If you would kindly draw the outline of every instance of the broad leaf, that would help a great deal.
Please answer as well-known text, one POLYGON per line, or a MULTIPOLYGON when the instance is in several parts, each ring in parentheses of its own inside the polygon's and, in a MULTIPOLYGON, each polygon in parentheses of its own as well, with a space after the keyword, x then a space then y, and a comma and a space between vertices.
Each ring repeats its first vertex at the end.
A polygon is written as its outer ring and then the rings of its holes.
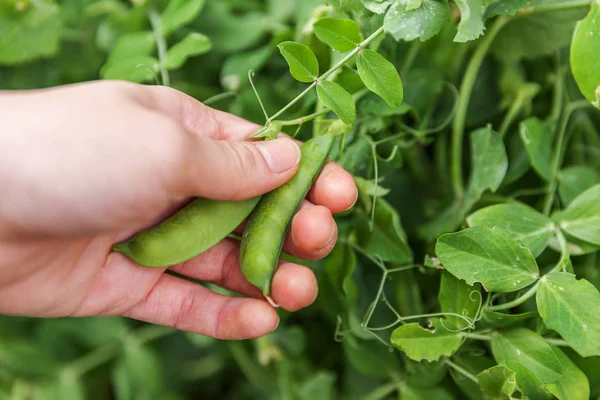
POLYGON ((458 26, 458 31, 454 39, 455 42, 465 42, 477 39, 484 33, 485 27, 483 17, 484 9, 485 9, 483 0, 453 0, 460 9, 461 20, 458 26))
MULTIPOLYGON (((440 289, 438 298, 442 312, 458 314, 475 321, 478 312, 482 304, 482 299, 481 290, 479 285, 471 286, 449 273, 445 271, 442 274, 440 289)), ((462 330, 468 326, 467 321, 461 318, 454 316, 443 316, 445 326, 453 330, 462 330)))
POLYGON ((53 2, 37 1, 30 5, 30 9, 19 13, 7 12, 0 9, 0 65, 14 65, 24 63, 41 58, 54 56, 59 50, 63 27, 63 22, 61 16, 61 8, 53 2))
POLYGON ((546 385, 546 388, 555 396, 560 400, 590 400, 590 385, 587 377, 561 349, 555 346, 551 346, 553 351, 561 363, 563 368, 563 376, 556 382, 546 385))
POLYGON ((560 171, 558 175, 558 190, 562 203, 566 206, 570 204, 573 200, 586 190, 595 185, 600 183, 600 174, 590 167, 580 165, 568 167, 560 171))
POLYGON ((178 69, 186 62, 189 57, 202 55, 210 51, 212 45, 210 39, 203 34, 192 32, 186 36, 183 40, 176 44, 168 50, 166 66, 169 69, 178 69))
POLYGON ((588 15, 582 20, 577 23, 572 39, 570 51, 570 62, 573 75, 581 91, 587 99, 591 101, 595 107, 600 108, 600 40, 597 39, 600 35, 600 25, 598 21, 600 18, 600 3, 597 1, 592 1, 591 9, 588 15))
POLYGON ((319 72, 319 66, 318 61, 315 55, 309 47, 303 44, 295 42, 288 41, 279 44, 278 47, 281 53, 288 63, 291 75, 297 80, 301 82, 312 82, 318 78, 319 72))
POLYGON ((358 53, 357 60, 357 66, 360 77, 367 88, 378 95, 385 100, 390 107, 397 107, 403 102, 403 86, 399 75, 394 65, 378 53, 369 49, 363 49, 358 53))
POLYGON ((443 356, 450 356, 462 345, 462 338, 459 333, 450 331, 443 327, 439 319, 431 319, 431 329, 422 328, 418 323, 412 323, 398 327, 393 332, 391 336, 391 342, 393 346, 402 351, 411 359, 415 361, 425 360, 430 362, 439 360, 443 356))
POLYGON ((476 376, 477 378, 485 394, 486 394, 494 399, 500 399, 509 400, 516 389, 516 376, 515 372, 504 366, 496 366, 482 372, 476 376))
POLYGON ((299 386, 297 400, 330 400, 334 398, 336 376, 331 372, 318 372, 306 380, 299 386))
POLYGON ((387 12, 384 19, 384 29, 394 37, 398 41, 400 40, 411 41, 418 38, 422 41, 426 41, 438 33, 449 18, 449 7, 446 0, 424 0, 421 6, 415 9, 406 12, 407 0, 398 0, 396 4, 390 7, 387 12))
MULTIPOLYGON (((495 361, 482 354, 479 348, 467 347, 471 344, 468 343, 462 346, 464 350, 452 357, 453 362, 473 376, 477 375, 483 371, 496 365, 495 361)), ((461 390, 465 398, 472 400, 487 400, 479 384, 468 378, 464 375, 454 371, 450 373, 453 380, 461 390)))
POLYGON ((547 246, 554 232, 554 223, 551 219, 534 209, 522 203, 511 203, 507 204, 500 204, 491 206, 481 209, 470 215, 467 219, 468 226, 484 226, 490 228, 498 227, 504 229, 512 234, 514 239, 519 241, 526 245, 531 251, 535 257, 539 256, 547 246))
POLYGON ((541 121, 535 117, 531 117, 521 123, 519 132, 526 149, 531 164, 537 174, 548 182, 551 178, 552 140, 552 136, 541 121))
POLYGON ((448 368, 447 364, 442 361, 436 362, 429 362, 425 361, 417 362, 406 358, 404 361, 405 368, 409 375, 406 382, 411 386, 418 388, 430 388, 438 386, 447 374, 448 368))
POLYGON ((108 57, 107 64, 112 64, 124 62, 125 60, 141 56, 149 56, 156 48, 155 39, 153 33, 149 31, 141 31, 132 33, 125 34, 120 37, 111 50, 108 57))
POLYGON ((373 378, 387 378, 398 371, 400 367, 400 363, 396 353, 391 352, 384 346, 380 343, 372 340, 359 340, 351 335, 346 335, 343 343, 343 347, 346 358, 352 366, 363 374, 373 378))
POLYGON ((600 201, 597 200, 600 198, 600 184, 592 187, 577 197, 568 207, 565 211, 561 213, 559 219, 560 227, 569 234, 581 240, 589 242, 593 244, 600 245, 600 201))
POLYGON ((382 14, 386 12, 386 11, 392 3, 392 1, 390 0, 361 0, 365 8, 375 14, 382 14))
POLYGON ((470 286, 479 281, 487 291, 496 292, 511 292, 519 290, 535 282, 539 276, 539 271, 535 259, 529 249, 522 244, 513 239, 513 235, 502 229, 492 229, 485 227, 477 226, 458 232, 444 235, 439 238, 436 245, 436 254, 446 269, 455 276, 466 281, 470 286))
POLYGON ((164 35, 168 35, 172 32, 180 28, 194 20, 201 12, 205 3, 205 0, 170 0, 168 6, 161 15, 162 31, 164 35))
POLYGON ((577 280, 574 274, 555 272, 544 276, 541 280, 536 299, 538 309, 547 327, 556 331, 568 342, 571 347, 584 357, 600 355, 600 293, 592 284, 585 280, 577 280))
POLYGON ((356 113, 355 104, 352 95, 335 82, 325 80, 318 83, 317 88, 317 92, 319 99, 326 107, 330 109, 347 125, 351 125, 354 121, 356 117, 356 113))
POLYGON ((404 385, 400 390, 400 398, 403 400, 433 400, 431 399, 440 400, 452 400, 453 396, 443 388, 434 388, 426 389, 416 388, 408 385, 404 385))
POLYGON ((316 36, 322 41, 334 49, 344 53, 352 50, 362 41, 362 36, 358 24, 352 20, 347 19, 329 18, 322 18, 314 24, 313 28, 316 36))
POLYGON ((558 358, 554 353, 549 344, 540 336, 536 333, 524 328, 514 328, 514 329, 498 333, 494 335, 491 343, 492 352, 497 362, 505 365, 512 370, 517 373, 517 378, 524 369, 530 372, 544 383, 552 383, 558 381, 561 377, 563 373, 563 368, 558 358))

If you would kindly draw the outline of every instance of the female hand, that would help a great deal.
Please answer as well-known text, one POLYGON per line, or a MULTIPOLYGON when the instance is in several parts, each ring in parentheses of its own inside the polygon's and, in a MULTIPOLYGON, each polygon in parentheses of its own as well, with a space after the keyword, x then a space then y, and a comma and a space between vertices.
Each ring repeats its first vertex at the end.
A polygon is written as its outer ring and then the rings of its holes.
MULTIPOLYGON (((291 178, 296 171, 300 155, 298 146, 290 139, 283 138, 261 143, 243 141, 258 128, 255 124, 209 107, 171 88, 104 81, 29 92, 0 92, 0 115, 3 125, 0 145, 0 313, 47 317, 105 315, 120 315, 224 339, 240 339, 258 337, 276 329, 278 314, 242 276, 238 261, 239 242, 226 239, 200 256, 170 268, 174 272, 196 279, 213 283, 244 295, 240 297, 223 296, 195 283, 164 273, 165 269, 143 268, 121 254, 111 252, 112 245, 160 221, 195 196, 228 200, 242 200, 268 192, 291 178)), ((338 236, 333 214, 350 208, 356 200, 357 192, 352 177, 335 163, 327 163, 294 220, 283 250, 303 259, 320 259, 330 252, 338 236)), ((318 290, 315 276, 309 268, 282 261, 273 279, 272 298, 284 308, 293 311, 308 306, 315 300, 318 290)))

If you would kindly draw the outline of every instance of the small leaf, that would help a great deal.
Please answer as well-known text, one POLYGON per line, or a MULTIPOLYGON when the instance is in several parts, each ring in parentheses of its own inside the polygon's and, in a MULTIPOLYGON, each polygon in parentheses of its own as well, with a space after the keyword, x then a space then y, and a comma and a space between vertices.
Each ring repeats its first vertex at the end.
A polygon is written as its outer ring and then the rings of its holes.
POLYGON ((587 377, 562 350, 555 346, 551 346, 553 351, 563 366, 563 376, 556 382, 546 385, 546 388, 555 396, 560 400, 590 400, 590 385, 587 377))
POLYGON ((323 18, 314 23, 314 31, 316 36, 322 41, 334 49, 343 52, 347 52, 353 50, 362 40, 360 29, 357 23, 349 19, 327 18, 323 18))
POLYGON ((351 125, 354 121, 356 117, 356 113, 355 104, 352 95, 349 93, 338 84, 330 81, 320 81, 317 86, 317 92, 319 99, 326 107, 330 109, 347 125, 351 125))
POLYGON ((572 39, 570 51, 570 61, 572 73, 581 91, 585 97, 593 103, 595 107, 600 108, 600 40, 597 39, 600 35, 600 25, 598 21, 600 18, 600 3, 593 0, 589 14, 582 20, 577 23, 572 39))
POLYGON ((559 186, 558 187, 559 195, 564 205, 567 206, 577 197, 592 186, 600 183, 600 174, 595 170, 590 167, 580 165, 568 167, 559 172, 558 177, 559 186))
POLYGON ((386 101, 390 107, 397 107, 403 102, 403 86, 399 75, 394 65, 378 53, 369 49, 363 49, 358 53, 357 62, 357 66, 360 77, 367 88, 378 95, 386 101))
POLYGON ((480 281, 488 292, 511 292, 519 290, 535 282, 539 276, 539 271, 535 259, 529 250, 522 243, 515 241, 510 233, 502 229, 493 229, 477 226, 458 232, 444 235, 439 238, 436 245, 436 254, 446 269, 455 276, 471 285, 480 281))
POLYGON ((325 259, 325 271, 338 297, 343 300, 346 306, 349 307, 355 303, 358 295, 358 290, 356 285, 352 279, 352 275, 356 267, 356 257, 351 247, 345 244, 337 243, 329 256, 325 259))
POLYGON ((183 40, 176 44, 167 51, 167 58, 166 67, 171 70, 180 68, 186 62, 189 57, 202 55, 210 51, 212 44, 208 37, 199 33, 193 32, 186 36, 183 40))
POLYGON ((559 222, 562 229, 571 235, 581 240, 589 242, 593 244, 600 245, 600 201, 597 200, 600 198, 600 184, 592 187, 577 197, 560 216, 559 222))
POLYGON ((552 136, 540 120, 534 117, 531 117, 521 123, 519 132, 526 149, 531 164, 540 177, 549 182, 551 176, 552 142, 552 136))
POLYGON ((490 124, 471 133, 472 149, 472 171, 466 195, 470 200, 469 203, 478 200, 481 195, 486 189, 495 192, 500 186, 505 177, 508 166, 508 161, 502 136, 492 130, 490 124))
POLYGON ((206 0, 170 0, 168 6, 161 15, 162 25, 162 30, 164 35, 167 36, 172 32, 180 28, 194 20, 199 15, 203 8, 206 0))
POLYGON ((426 41, 438 33, 442 27, 448 20, 450 13, 449 7, 447 1, 441 0, 424 0, 422 5, 416 9, 406 11, 406 1, 399 1, 388 9, 384 19, 384 29, 393 36, 396 41, 402 40, 411 41, 418 38, 422 41, 426 41))
MULTIPOLYGON (((482 302, 481 289, 479 285, 471 286, 446 271, 443 271, 438 298, 442 312, 458 314, 475 321, 482 302)), ((453 330, 460 330, 467 327, 467 321, 461 318, 454 316, 443 316, 445 326, 453 330)))
POLYGON ((121 36, 114 45, 109 54, 107 64, 120 63, 128 59, 140 56, 149 56, 156 48, 155 39, 153 33, 149 31, 142 31, 138 32, 128 33, 121 36))
POLYGON ((548 328, 556 331, 568 342, 571 347, 581 355, 585 357, 600 355, 600 293, 592 284, 583 279, 579 280, 572 274, 560 272, 555 272, 544 276, 541 280, 536 299, 539 312, 548 328))
POLYGON ((297 80, 301 82, 312 82, 318 78, 319 70, 318 60, 315 55, 309 47, 303 44, 295 42, 287 41, 279 44, 278 47, 281 53, 287 62, 292 76, 297 80))
POLYGON ((467 219, 468 226, 484 226, 490 228, 498 227, 510 232, 515 240, 522 242, 529 248, 535 257, 539 256, 547 246, 554 232, 554 222, 543 214, 532 208, 522 203, 511 203, 507 204, 500 204, 491 206, 481 209, 470 215, 467 219))
POLYGON ((158 60, 153 57, 145 56, 138 56, 125 59, 121 61, 105 65, 102 70, 101 73, 103 79, 111 79, 132 81, 137 83, 155 80, 158 64, 158 60))
POLYGON ((450 356, 462 345, 462 339, 459 333, 449 331, 443 327, 439 319, 431 319, 432 329, 426 329, 415 323, 404 325, 399 327, 394 330, 391 336, 391 342, 393 346, 402 351, 411 359, 415 361, 425 360, 430 362, 439 360, 443 356, 450 356))
POLYGON ((563 367, 551 348, 543 338, 533 331, 523 328, 514 328, 514 329, 495 334, 491 342, 492 352, 497 362, 505 365, 516 373, 518 378, 524 368, 530 372, 544 383, 550 383, 558 381, 561 377, 563 372, 563 367))
POLYGON ((477 39, 484 33, 485 28, 483 15, 484 13, 485 7, 482 0, 453 0, 460 9, 461 20, 458 26, 458 31, 454 39, 454 42, 465 42, 477 39))
POLYGON ((476 376, 485 394, 495 399, 509 400, 516 389, 516 376, 515 372, 504 366, 499 365, 486 370, 485 370, 476 376))

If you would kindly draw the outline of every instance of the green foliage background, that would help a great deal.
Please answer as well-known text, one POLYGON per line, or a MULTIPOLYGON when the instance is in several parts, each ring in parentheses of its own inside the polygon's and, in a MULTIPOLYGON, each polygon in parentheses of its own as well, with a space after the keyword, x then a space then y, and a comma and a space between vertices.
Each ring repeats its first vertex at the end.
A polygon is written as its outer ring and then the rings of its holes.
MULTIPOLYGON (((0 89, 36 89, 98 79, 124 79, 148 84, 165 83, 219 108, 261 124, 266 121, 248 79, 248 70, 255 71, 254 84, 271 116, 307 86, 293 79, 277 44, 294 40, 312 48, 322 73, 343 56, 318 39, 313 24, 324 16, 358 21, 364 38, 383 25, 388 34, 369 45, 394 63, 403 81, 404 102, 395 108, 365 89, 352 61, 333 78, 357 99, 355 124, 331 155, 355 176, 361 198, 354 210, 337 216, 341 240, 327 260, 308 263, 319 277, 320 293, 315 305, 294 314, 281 311, 282 322, 275 333, 257 340, 226 342, 121 318, 41 319, 0 316, 0 399, 325 399, 570 399, 600 398, 600 267, 596 255, 600 245, 600 173, 600 113, 592 107, 594 90, 575 80, 570 69, 590 71, 600 58, 569 58, 571 48, 579 51, 577 35, 600 34, 599 24, 587 22, 573 35, 577 21, 599 8, 597 0, 330 0, 39 0, 1 0, 0 5, 0 89)), ((292 119, 323 109, 314 91, 285 114, 292 119)), ((322 129, 320 122, 301 125, 298 136, 304 140, 322 129)))

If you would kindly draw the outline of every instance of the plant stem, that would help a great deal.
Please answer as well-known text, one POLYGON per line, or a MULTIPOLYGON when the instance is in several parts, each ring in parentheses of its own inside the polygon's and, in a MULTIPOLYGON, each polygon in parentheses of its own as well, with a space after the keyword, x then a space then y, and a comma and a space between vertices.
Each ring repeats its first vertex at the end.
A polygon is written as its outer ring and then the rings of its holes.
POLYGON ((512 301, 495 306, 490 306, 486 308, 490 311, 500 311, 510 309, 520 305, 524 303, 536 294, 539 286, 539 279, 529 290, 519 297, 512 301))
POLYGON ((283 121, 285 120, 281 120, 278 122, 280 122, 282 126, 287 126, 300 125, 306 122, 308 122, 320 116, 327 114, 330 110, 326 109, 315 112, 315 113, 301 117, 291 120, 283 121))
POLYGON ((450 367, 478 385, 479 385, 479 382, 475 376, 463 368, 453 362, 449 360, 445 360, 444 363, 445 363, 450 367))
POLYGON ((492 339, 490 336, 486 335, 479 334, 473 333, 465 333, 461 334, 461 336, 467 339, 472 339, 484 341, 491 341, 492 339))
POLYGON ((159 63, 159 67, 161 75, 161 81, 164 86, 170 86, 170 78, 169 73, 166 67, 167 55, 166 42, 162 30, 162 25, 161 21, 160 16, 153 8, 149 12, 149 18, 152 29, 157 45, 159 63))
POLYGON ((523 95, 519 94, 507 113, 502 122, 499 129, 499 134, 503 137, 505 136, 508 130, 513 122, 519 114, 522 108, 523 104, 523 95))
POLYGON ((362 42, 354 49, 350 52, 327 71, 320 76, 303 91, 280 110, 268 119, 267 123, 277 118, 278 117, 294 105, 314 88, 318 82, 325 79, 340 68, 353 57, 363 48, 365 47, 382 34, 384 33, 384 28, 382 26, 362 42))
POLYGON ((454 193, 456 197, 461 198, 464 192, 464 187, 462 165, 462 158, 463 142, 466 118, 468 110, 469 102, 479 70, 486 55, 493 41, 504 25, 508 22, 508 18, 500 17, 494 23, 477 48, 470 61, 461 84, 456 116, 454 120, 452 132, 452 156, 451 173, 454 193))
POLYGON ((548 338, 544 338, 547 343, 557 346, 562 347, 570 347, 570 345, 565 341, 561 339, 548 338))
POLYGON ((203 101, 203 104, 208 106, 217 102, 224 99, 237 96, 237 93, 232 91, 228 91, 230 92, 226 92, 215 95, 203 101))
POLYGON ((517 15, 529 15, 547 12, 558 11, 566 10, 576 8, 580 8, 588 6, 592 3, 593 0, 574 0, 567 3, 545 4, 528 8, 524 8, 519 11, 517 15))

